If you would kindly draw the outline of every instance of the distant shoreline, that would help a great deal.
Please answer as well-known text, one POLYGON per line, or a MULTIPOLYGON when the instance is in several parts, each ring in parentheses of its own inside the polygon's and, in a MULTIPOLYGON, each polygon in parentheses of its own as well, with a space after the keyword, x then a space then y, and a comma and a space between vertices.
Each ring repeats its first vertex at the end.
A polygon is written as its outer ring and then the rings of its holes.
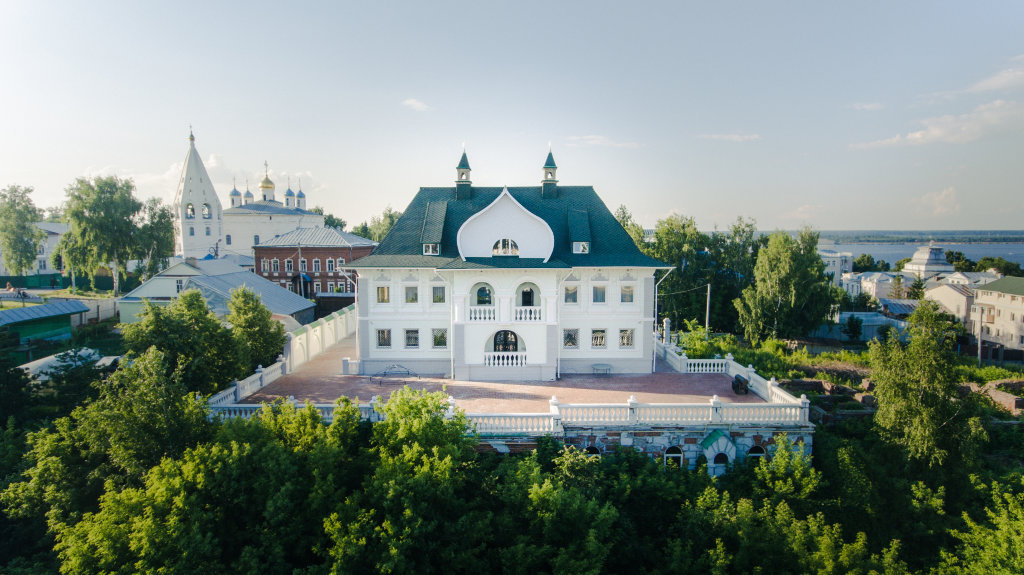
POLYGON ((972 244, 989 244, 1020 243, 1024 242, 1024 230, 915 230, 911 231, 889 230, 820 230, 820 238, 838 243, 890 243, 905 244, 914 243, 923 245, 930 242, 941 243, 972 244))

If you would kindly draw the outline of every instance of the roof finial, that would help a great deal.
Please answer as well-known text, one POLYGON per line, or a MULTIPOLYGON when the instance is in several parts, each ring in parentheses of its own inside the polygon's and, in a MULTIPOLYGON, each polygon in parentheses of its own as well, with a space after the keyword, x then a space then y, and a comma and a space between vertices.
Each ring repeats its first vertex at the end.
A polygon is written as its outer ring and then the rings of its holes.
POLYGON ((233 178, 233 189, 236 189, 237 186, 236 181, 237 178, 234 175, 233 178))
POLYGON ((264 165, 265 163, 265 174, 268 178, 269 176, 269 166, 267 161, 265 159, 264 165))
POLYGON ((298 188, 300 192, 302 189, 301 181, 301 177, 298 177, 298 188))
POLYGON ((190 123, 189 128, 189 139, 190 143, 194 143, 195 138, 194 138, 192 126, 190 123))
POLYGON ((548 143, 549 145, 549 153, 553 152, 552 151, 552 142, 550 139, 548 143))
POLYGON ((290 174, 288 177, 288 189, 290 189, 290 174))
POLYGON ((249 184, 247 176, 246 178, 246 185, 247 193, 249 190, 249 184))

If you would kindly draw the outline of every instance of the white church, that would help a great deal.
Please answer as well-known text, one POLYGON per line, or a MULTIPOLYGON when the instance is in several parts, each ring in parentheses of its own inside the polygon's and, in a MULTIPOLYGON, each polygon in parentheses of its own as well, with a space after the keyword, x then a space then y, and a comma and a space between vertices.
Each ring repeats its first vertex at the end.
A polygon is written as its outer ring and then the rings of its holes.
POLYGON ((234 187, 229 194, 230 208, 223 209, 195 145, 195 138, 190 131, 189 146, 172 208, 175 218, 175 254, 184 258, 222 257, 231 254, 252 257, 254 246, 267 239, 302 228, 324 227, 325 216, 306 211, 306 197, 300 186, 297 193, 288 188, 284 194, 284 203, 275 198, 275 183, 270 180, 268 168, 259 187, 259 200, 247 189, 244 195, 234 187))
POLYGON ((442 375, 462 380, 553 380, 563 373, 648 373, 653 370, 654 338, 655 271, 672 267, 644 255, 590 186, 559 186, 553 155, 548 154, 540 187, 473 187, 468 159, 464 153, 458 166, 455 187, 421 188, 390 232, 373 253, 352 264, 359 272, 357 295, 360 371, 368 375, 401 368, 423 375, 442 375))

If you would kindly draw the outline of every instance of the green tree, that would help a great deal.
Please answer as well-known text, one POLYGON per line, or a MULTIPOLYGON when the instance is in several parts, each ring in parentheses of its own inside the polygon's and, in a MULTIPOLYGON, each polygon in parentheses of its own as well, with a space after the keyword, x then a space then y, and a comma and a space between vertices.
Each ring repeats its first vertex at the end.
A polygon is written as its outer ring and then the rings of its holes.
POLYGON ((614 217, 630 236, 639 249, 644 250, 646 247, 644 239, 644 231, 641 225, 636 222, 628 208, 624 205, 620 205, 614 213, 614 217))
POLYGON ((862 319, 854 315, 850 315, 847 320, 847 322, 840 327, 841 333, 851 341, 859 341, 862 335, 863 321, 862 319))
MULTIPOLYGON (((1024 493, 1008 491, 996 481, 990 487, 992 504, 984 510, 988 520, 984 523, 977 522, 964 513, 966 529, 951 532, 960 542, 956 554, 943 551, 942 572, 949 573, 986 575, 996 573, 1024 573, 1024 497, 1024 493)), ((1018 488, 1024 488, 1024 481, 1018 488)))
POLYGON ((225 318, 231 325, 231 330, 240 347, 249 349, 247 371, 254 371, 257 366, 268 366, 276 362, 283 349, 286 339, 282 324, 272 318, 272 314, 254 291, 244 287, 231 290, 231 296, 228 302, 229 313, 225 318))
MULTIPOLYGON (((88 249, 86 261, 74 261, 75 267, 87 269, 92 276, 99 267, 109 267, 114 279, 114 295, 119 291, 119 274, 124 273, 128 259, 136 253, 137 227, 135 222, 137 215, 143 206, 134 196, 135 186, 132 180, 115 177, 97 177, 92 179, 78 178, 67 190, 66 215, 70 228, 65 237, 69 237, 68 245, 88 249)), ((73 250, 64 249, 69 253, 73 250)))
POLYGON ((379 242, 384 239, 401 216, 402 212, 394 210, 389 204, 384 210, 380 216, 372 216, 369 223, 363 222, 352 230, 353 234, 379 242))
POLYGON ((309 210, 313 213, 320 214, 325 216, 325 226, 335 228, 340 231, 343 231, 347 224, 345 220, 337 217, 332 214, 326 213, 322 207, 317 206, 309 210))
POLYGON ((923 279, 920 275, 917 275, 909 288, 907 288, 906 297, 910 299, 920 300, 924 298, 926 285, 923 279))
POLYGON ((933 468, 940 466, 965 466, 973 463, 978 449, 987 436, 981 424, 974 394, 961 396, 954 369, 956 362, 953 345, 960 329, 956 323, 939 311, 937 304, 927 300, 921 302, 909 319, 910 343, 904 347, 895 337, 884 342, 872 341, 869 345, 873 379, 876 385, 878 408, 874 421, 881 435, 889 441, 902 447, 911 459, 933 468))
POLYGON ((977 263, 969 259, 960 251, 947 250, 945 253, 945 258, 948 263, 954 266, 955 271, 960 272, 965 272, 974 271, 977 265, 977 263))
POLYGON ((188 290, 183 292, 166 308, 146 302, 138 323, 122 324, 122 334, 127 351, 138 356, 154 346, 166 356, 167 376, 172 375, 183 383, 187 389, 205 394, 209 394, 225 387, 233 380, 246 374, 247 354, 233 334, 208 308, 199 290, 188 290))
POLYGON ((907 257, 896 261, 892 266, 892 271, 902 271, 906 264, 910 262, 913 258, 907 257))
POLYGON ((1003 274, 1009 276, 1015 276, 1019 277, 1024 276, 1024 271, 1018 263, 1008 261, 1001 257, 993 257, 987 256, 980 259, 977 263, 974 271, 986 271, 989 269, 994 269, 1003 274))
POLYGON ((36 259, 39 245, 45 240, 45 232, 33 224, 41 218, 41 213, 35 206, 30 196, 33 188, 12 185, 0 191, 0 249, 5 267, 14 275, 20 275, 31 268, 36 259))
POLYGON ((898 273, 893 276, 889 292, 889 297, 896 299, 903 299, 906 295, 906 289, 904 285, 903 274, 898 273))
POLYGON ((151 198, 145 202, 135 218, 134 252, 133 257, 139 261, 139 266, 136 271, 140 273, 140 280, 145 280, 167 267, 169 259, 174 250, 174 237, 173 214, 170 208, 162 203, 158 198, 151 198))
POLYGON ((802 336, 822 323, 832 307, 832 294, 824 270, 824 265, 817 253, 818 234, 805 227, 796 239, 784 232, 776 232, 769 237, 767 246, 759 251, 754 272, 754 284, 744 289, 740 297, 734 301, 746 338, 751 341, 759 341, 766 338, 802 336))

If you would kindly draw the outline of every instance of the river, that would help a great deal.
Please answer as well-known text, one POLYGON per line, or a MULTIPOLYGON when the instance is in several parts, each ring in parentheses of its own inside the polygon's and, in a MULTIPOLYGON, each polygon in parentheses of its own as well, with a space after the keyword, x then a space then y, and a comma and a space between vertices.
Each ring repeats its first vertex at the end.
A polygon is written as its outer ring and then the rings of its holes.
MULTIPOLYGON (((842 243, 820 242, 819 248, 852 253, 854 258, 865 253, 869 254, 876 260, 880 259, 892 264, 901 259, 912 257, 915 251, 923 244, 919 243, 842 243)), ((977 261, 984 257, 1001 257, 1009 261, 1024 265, 1024 243, 940 243, 936 242, 936 246, 940 247, 945 251, 950 250, 962 252, 969 259, 977 261)))

